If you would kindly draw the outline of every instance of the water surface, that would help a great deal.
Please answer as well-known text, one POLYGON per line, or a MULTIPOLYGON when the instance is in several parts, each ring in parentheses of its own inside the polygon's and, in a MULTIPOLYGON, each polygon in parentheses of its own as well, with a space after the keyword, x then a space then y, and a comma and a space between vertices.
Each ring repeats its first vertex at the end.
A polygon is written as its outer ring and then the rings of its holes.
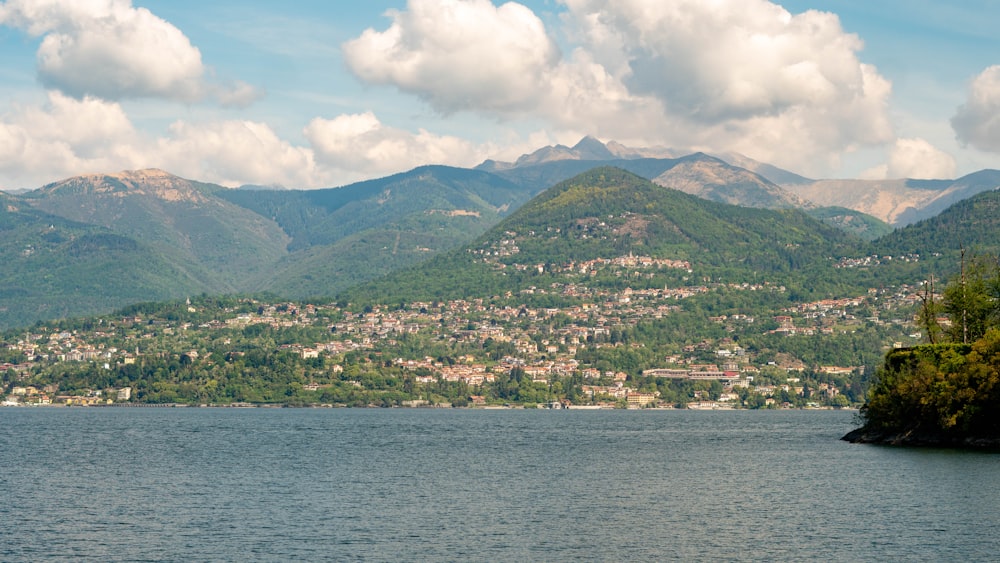
POLYGON ((991 560, 1000 552, 1000 455, 986 453, 901 449, 844 443, 837 439, 854 426, 850 411, 579 411, 351 409, 234 409, 0 408, 0 520, 3 530, 2 561, 71 560, 358 560, 563 561, 574 560, 991 560))

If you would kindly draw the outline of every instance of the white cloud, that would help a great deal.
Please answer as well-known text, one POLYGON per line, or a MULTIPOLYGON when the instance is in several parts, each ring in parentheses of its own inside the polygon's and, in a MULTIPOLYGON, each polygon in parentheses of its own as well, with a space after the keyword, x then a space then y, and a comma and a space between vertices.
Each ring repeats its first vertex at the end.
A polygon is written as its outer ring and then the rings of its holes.
POLYGON ((994 65, 987 68, 972 81, 966 103, 959 107, 951 122, 959 141, 985 151, 1000 152, 1000 65, 994 65))
POLYGON ((402 171, 426 164, 441 164, 459 166, 469 166, 485 159, 488 152, 486 148, 456 137, 436 135, 424 130, 414 133, 383 125, 373 113, 367 112, 360 114, 342 115, 332 119, 315 118, 305 128, 304 133, 315 151, 318 163, 340 175, 360 175, 388 174, 402 171))
POLYGON ((892 86, 873 68, 857 59, 863 43, 854 35, 844 32, 836 15, 814 11, 793 15, 780 6, 764 0, 683 0, 660 2, 653 0, 564 0, 569 10, 566 19, 583 47, 625 84, 632 96, 650 98, 662 106, 666 118, 658 123, 673 144, 688 142, 713 150, 729 149, 800 170, 832 169, 837 166, 840 153, 860 146, 887 142, 893 136, 886 109, 892 86))
POLYGON ((488 0, 410 0, 407 11, 389 11, 394 23, 383 33, 369 28, 359 37, 342 45, 344 56, 350 70, 369 83, 395 85, 404 91, 416 94, 444 113, 470 109, 507 113, 519 113, 534 106, 540 86, 558 62, 560 55, 555 44, 548 36, 541 20, 524 5, 509 2, 497 7, 488 0))
POLYGON ((111 100, 145 97, 155 97, 189 102, 199 100, 211 94, 224 100, 235 96, 242 100, 250 100, 246 84, 229 87, 207 83, 200 52, 179 29, 144 8, 133 7, 130 0, 8 0, 0 5, 0 24, 23 29, 32 35, 43 38, 37 54, 38 77, 43 85, 80 99, 90 96, 111 100))
POLYGON ((233 186, 244 184, 280 184, 292 187, 315 187, 320 180, 316 175, 312 152, 309 148, 295 146, 279 137, 268 125, 258 122, 233 120, 207 123, 188 123, 181 120, 170 125, 167 136, 157 139, 148 154, 157 159, 158 166, 181 176, 233 186))
MULTIPOLYGON (((496 145, 479 145, 453 136, 439 135, 423 130, 412 132, 383 125, 373 113, 343 115, 330 119, 315 118, 302 131, 309 144, 297 145, 281 137, 267 124, 246 119, 202 122, 175 121, 160 135, 138 131, 120 104, 90 97, 79 100, 52 90, 43 104, 18 107, 0 118, 0 188, 34 188, 59 179, 82 174, 157 167, 183 177, 233 186, 244 184, 279 184, 294 188, 313 188, 337 186, 368 178, 400 172, 428 163, 470 167, 499 152, 496 145)), ((515 148, 526 152, 547 140, 534 136, 515 148)))
POLYGON ((954 178, 956 173, 956 161, 951 155, 935 147, 926 140, 919 138, 897 139, 891 152, 886 174, 887 178, 936 179, 947 179, 954 178))
POLYGON ((615 0, 563 0, 565 36, 576 46, 567 57, 560 54, 540 19, 521 5, 509 3, 497 8, 485 0, 410 0, 405 11, 391 13, 393 23, 383 33, 370 29, 343 47, 348 65, 357 76, 368 83, 393 85, 419 96, 443 113, 468 110, 499 118, 540 117, 556 128, 579 130, 633 144, 665 145, 736 151, 809 173, 833 170, 844 152, 893 139, 887 109, 891 86, 874 67, 860 62, 861 39, 844 31, 836 15, 814 11, 794 15, 767 0, 615 0))
POLYGON ((248 121, 227 121, 208 123, 175 122, 161 137, 139 133, 119 104, 89 97, 80 100, 51 91, 45 104, 21 107, 0 118, 0 174, 5 188, 34 188, 55 180, 86 173, 115 172, 122 170, 156 167, 185 177, 230 185, 249 183, 280 183, 294 187, 316 187, 327 178, 317 177, 311 148, 294 146, 278 137, 267 125, 248 121))
POLYGON ((7 187, 37 187, 42 184, 65 176, 133 166, 140 161, 139 136, 119 105, 94 98, 74 99, 56 92, 50 92, 45 105, 21 107, 0 119, 0 175, 9 183, 17 183, 7 187))
POLYGON ((210 90, 221 105, 225 107, 236 108, 245 108, 264 96, 264 91, 260 89, 242 81, 236 81, 225 86, 219 85, 213 85, 210 90))
POLYGON ((612 3, 598 0, 566 0, 573 20, 582 30, 592 51, 604 53, 616 74, 623 76, 633 93, 653 95, 673 113, 681 114, 695 121, 709 123, 777 114, 800 105, 818 105, 836 102, 838 95, 861 83, 861 74, 855 54, 862 47, 858 37, 843 32, 835 15, 811 11, 794 17, 780 6, 762 0, 653 2, 649 0, 625 0, 612 3))
POLYGON ((955 158, 948 153, 939 149, 923 138, 900 138, 889 149, 887 162, 867 169, 859 174, 859 178, 869 180, 902 179, 953 179, 956 175, 957 166, 955 158))

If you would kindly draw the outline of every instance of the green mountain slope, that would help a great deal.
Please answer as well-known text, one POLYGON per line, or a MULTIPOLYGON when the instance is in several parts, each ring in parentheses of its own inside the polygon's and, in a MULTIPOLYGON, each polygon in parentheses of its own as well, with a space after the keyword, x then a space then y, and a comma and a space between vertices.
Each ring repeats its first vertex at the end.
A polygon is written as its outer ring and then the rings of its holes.
MULTIPOLYGON (((854 283, 869 287, 946 275, 957 268, 959 248, 981 253, 996 252, 996 192, 988 191, 955 205, 940 215, 864 244, 887 227, 859 213, 842 209, 811 209, 812 215, 858 237, 839 232, 793 210, 768 211, 705 201, 710 198, 776 208, 788 207, 785 195, 760 177, 709 156, 696 154, 681 158, 630 158, 614 161, 628 169, 594 168, 596 160, 541 158, 491 172, 434 166, 334 189, 309 191, 237 190, 186 180, 155 170, 77 177, 18 196, 3 195, 8 207, 4 286, 0 288, 0 307, 13 312, 6 322, 26 324, 80 310, 101 311, 111 305, 187 295, 266 291, 292 298, 332 296, 360 284, 407 268, 487 234, 471 246, 432 260, 425 269, 413 269, 351 294, 458 296, 498 294, 565 280, 553 273, 573 262, 634 255, 690 263, 690 270, 670 267, 643 281, 642 285, 723 280, 745 283, 772 282, 794 288, 797 294, 831 295, 854 283), (571 177, 520 208, 550 180, 571 177), (49 249, 53 262, 38 261, 30 246, 49 249), (901 260, 879 259, 878 269, 867 267, 871 255, 905 257, 901 260), (13 302, 1 296, 46 295, 46 299, 13 302), (844 269, 828 269, 841 258, 849 258, 844 269), (664 184, 699 194, 694 198, 664 184), (517 246, 517 253, 507 254, 506 244, 517 246)), ((606 157, 598 145, 567 148, 577 156, 606 157)), ((992 181, 987 170, 965 183, 978 189, 992 181)))
POLYGON ((107 229, 74 222, 36 210, 17 198, 0 194, 0 235, 4 242, 0 247, 0 261, 5 265, 0 271, 0 327, 23 326, 40 319, 93 314, 107 311, 135 301, 169 299, 210 289, 183 269, 163 259, 158 252, 132 238, 118 234, 107 229))
POLYGON ((531 197, 531 191, 486 172, 433 166, 337 189, 309 191, 233 190, 180 178, 156 169, 75 177, 17 196, 3 195, 14 211, 6 218, 9 234, 3 249, 9 283, 0 289, 0 295, 45 295, 46 301, 0 301, 0 307, 17 314, 21 325, 77 312, 100 312, 122 304, 204 293, 216 294, 269 291, 296 298, 331 295, 345 288, 423 260, 434 253, 470 241, 531 197), (67 245, 44 249, 57 258, 44 262, 18 254, 44 248, 33 238, 52 230, 44 241, 67 245))
POLYGON ((924 277, 933 274, 939 279, 956 272, 959 267, 962 249, 971 255, 1000 255, 1000 191, 987 191, 956 203, 936 216, 901 228, 873 242, 872 252, 884 255, 901 256, 911 254, 921 256, 921 270, 924 277))
POLYGON ((861 212, 841 207, 822 207, 808 210, 806 211, 810 216, 823 222, 869 241, 879 238, 888 234, 894 230, 892 226, 879 219, 861 212))
POLYGON ((441 166, 427 166, 385 178, 332 189, 305 191, 229 191, 218 194, 223 198, 272 219, 291 236, 290 253, 274 266, 275 275, 260 280, 260 285, 274 292, 295 297, 328 295, 425 259, 433 254, 467 242, 496 223, 512 209, 517 208, 531 197, 532 191, 489 173, 441 166))
POLYGON ((24 195, 24 200, 36 208, 77 222, 100 226, 139 241, 214 292, 250 291, 260 289, 251 281, 270 270, 271 264, 284 256, 289 239, 274 222, 217 197, 226 188, 189 181, 158 170, 147 170, 107 175, 82 176, 49 185, 24 195))
POLYGON ((482 223, 491 224, 501 216, 529 199, 535 192, 489 173, 442 166, 424 166, 408 172, 337 188, 299 191, 295 190, 267 191, 231 190, 219 193, 220 197, 274 220, 292 237, 291 250, 332 243, 346 236, 372 229, 380 229, 387 226, 420 227, 424 218, 438 214, 466 215, 480 218, 482 223))
POLYGON ((467 247, 436 257, 423 265, 396 273, 347 295, 386 301, 499 295, 553 282, 552 272, 571 270, 581 262, 630 256, 646 256, 670 264, 658 275, 636 285, 662 284, 665 279, 695 284, 708 280, 749 283, 780 279, 783 284, 810 279, 810 292, 830 289, 830 284, 822 282, 832 270, 832 256, 854 252, 860 241, 794 210, 752 209, 712 202, 660 186, 619 168, 598 168, 561 183, 541 194, 467 247))

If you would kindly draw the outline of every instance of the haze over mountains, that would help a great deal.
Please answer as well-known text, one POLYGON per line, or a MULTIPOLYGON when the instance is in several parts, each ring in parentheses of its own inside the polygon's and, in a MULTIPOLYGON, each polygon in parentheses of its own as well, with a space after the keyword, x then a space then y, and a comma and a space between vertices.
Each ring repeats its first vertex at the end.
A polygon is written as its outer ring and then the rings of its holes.
MULTIPOLYGON (((721 272, 768 273, 820 268, 841 257, 877 252, 883 241, 868 242, 897 227, 935 216, 938 230, 963 241, 940 241, 941 248, 988 247, 995 238, 987 229, 967 230, 962 223, 993 224, 974 216, 993 210, 987 203, 1000 182, 1000 171, 985 170, 956 180, 916 181, 812 180, 736 155, 679 154, 668 149, 635 149, 586 137, 573 147, 547 147, 508 163, 488 161, 473 169, 427 166, 384 178, 324 190, 234 189, 179 178, 159 169, 73 177, 23 194, 0 194, 0 256, 6 265, 0 276, 0 326, 21 326, 40 319, 94 313, 141 300, 161 300, 199 293, 270 292, 290 298, 329 297, 472 242, 530 201, 536 213, 530 230, 539 230, 548 222, 564 236, 569 225, 559 223, 580 209, 542 205, 556 196, 549 188, 565 182, 601 184, 589 171, 602 166, 628 172, 628 176, 602 169, 628 190, 588 192, 573 204, 644 217, 618 249, 625 252, 651 251, 658 259, 697 260, 721 272), (646 198, 655 211, 619 207, 632 197, 646 198), (953 202, 979 200, 962 214, 942 214, 953 202), (662 199, 677 191, 698 197, 687 199, 662 199), (662 193, 629 178, 650 180, 662 193), (671 216, 676 207, 689 212, 671 216)), ((894 254, 912 252, 908 232, 918 233, 922 252, 938 252, 923 223, 885 237, 894 254)), ((581 240, 565 240, 547 261, 555 264, 580 252, 581 240)))

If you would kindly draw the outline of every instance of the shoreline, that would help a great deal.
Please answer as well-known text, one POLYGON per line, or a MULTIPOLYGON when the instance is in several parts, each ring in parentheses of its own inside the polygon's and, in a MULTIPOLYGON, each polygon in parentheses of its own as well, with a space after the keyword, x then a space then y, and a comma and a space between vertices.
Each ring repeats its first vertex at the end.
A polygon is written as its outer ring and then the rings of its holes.
POLYGON ((556 409, 536 406, 508 405, 463 406, 459 407, 448 405, 427 405, 411 406, 407 405, 386 407, 381 405, 353 406, 342 404, 314 404, 304 405, 239 403, 227 404, 144 403, 124 403, 81 405, 72 405, 60 403, 43 404, 24 403, 14 405, 8 404, 0 405, 0 409, 8 408, 75 409, 143 408, 234 409, 275 409, 279 408, 300 409, 401 409, 432 410, 447 409, 470 410, 561 410, 592 411, 597 410, 610 411, 614 410, 631 411, 686 411, 707 412, 730 411, 859 411, 855 407, 805 407, 772 409, 730 408, 700 408, 664 406, 640 408, 619 408, 594 405, 574 405, 556 409))
POLYGON ((850 431, 840 439, 855 444, 927 448, 941 448, 1000 452, 1000 437, 965 436, 946 434, 939 432, 922 432, 914 429, 897 431, 883 431, 871 430, 863 427, 850 431))

